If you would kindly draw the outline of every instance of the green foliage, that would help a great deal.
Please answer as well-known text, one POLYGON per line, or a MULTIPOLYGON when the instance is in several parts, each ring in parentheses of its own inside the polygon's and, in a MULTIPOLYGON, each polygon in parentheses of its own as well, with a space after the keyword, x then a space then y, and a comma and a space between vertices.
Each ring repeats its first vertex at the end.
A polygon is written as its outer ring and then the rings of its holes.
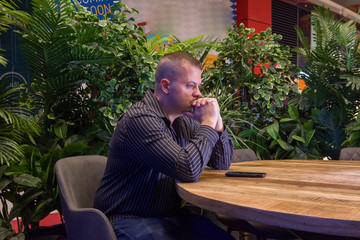
MULTIPOLYGON (((23 52, 34 74, 34 78, 27 94, 23 93, 22 98, 27 105, 38 110, 38 117, 42 122, 44 127, 43 131, 46 136, 57 119, 63 119, 74 124, 74 128, 69 130, 76 133, 80 128, 86 128, 95 124, 99 125, 103 129, 110 131, 110 127, 109 122, 105 121, 97 103, 92 102, 95 94, 92 90, 93 85, 85 77, 85 72, 77 69, 73 69, 69 66, 72 61, 79 60, 88 61, 88 63, 96 64, 101 63, 109 57, 88 48, 85 42, 76 45, 75 43, 82 40, 84 33, 80 34, 74 30, 74 25, 80 21, 80 19, 75 18, 76 10, 70 1, 58 1, 32 0, 33 12, 27 25, 23 26, 19 32, 23 40, 23 52)), ((89 41, 95 40, 92 37, 89 41)))
POLYGON ((319 146, 319 142, 314 137, 317 130, 314 128, 314 121, 301 118, 299 112, 294 106, 290 105, 288 108, 287 114, 277 121, 260 129, 254 128, 243 130, 238 136, 243 139, 247 146, 255 151, 259 159, 320 159, 319 146))
POLYGON ((198 37, 182 42, 173 37, 147 39, 142 28, 136 25, 129 15, 137 11, 121 3, 114 5, 112 15, 108 14, 103 21, 75 2, 75 7, 69 0, 32 0, 33 11, 27 24, 21 27, 19 31, 23 41, 23 52, 34 74, 30 86, 22 85, 28 92, 21 93, 22 101, 32 109, 43 128, 41 134, 34 142, 37 146, 23 145, 24 156, 19 156, 20 162, 11 164, 2 177, 7 184, 0 193, 0 198, 6 199, 14 204, 13 209, 3 209, 3 236, 13 235, 9 223, 15 216, 24 220, 19 225, 20 231, 27 231, 30 224, 33 230, 39 221, 50 212, 60 208, 54 174, 54 165, 57 160, 64 157, 82 154, 107 155, 110 136, 114 124, 120 115, 134 103, 142 98, 147 89, 153 87, 156 62, 165 53, 178 50, 195 53, 200 57, 206 55, 209 44, 198 37), (29 180, 37 185, 23 185, 29 180), (16 180, 20 177, 26 177, 22 183, 16 180), (163 41, 172 42, 171 46, 163 41))
POLYGON ((99 19, 77 3, 73 6, 71 2, 66 0, 57 1, 53 0, 33 0, 34 10, 29 23, 20 32, 24 40, 24 53, 35 75, 33 82, 30 87, 31 93, 22 97, 29 106, 40 108, 39 114, 44 122, 45 133, 57 119, 63 119, 74 124, 70 131, 75 131, 89 127, 96 123, 101 128, 111 133, 118 118, 124 112, 135 102, 141 99, 146 91, 154 85, 154 74, 157 60, 164 54, 179 49, 193 51, 201 46, 194 46, 194 43, 201 43, 200 37, 177 43, 170 46, 164 42, 176 42, 174 38, 170 37, 162 38, 157 36, 148 40, 142 28, 136 25, 133 18, 128 16, 136 11, 121 3, 114 5, 111 16, 107 14, 104 21, 99 19))
POLYGON ((57 208, 61 212, 58 196, 58 191, 55 176, 55 165, 56 161, 62 158, 77 155, 81 155, 85 153, 87 148, 87 143, 75 140, 72 138, 66 138, 67 126, 66 122, 60 122, 54 126, 53 132, 57 137, 49 143, 50 147, 43 154, 38 147, 29 145, 23 145, 22 149, 24 153, 20 161, 7 165, 0 166, 0 199, 3 206, 0 216, 0 236, 8 237, 16 234, 12 229, 11 220, 17 220, 18 228, 20 232, 27 232, 31 229, 36 230, 38 226, 38 222, 57 208), (9 201, 13 206, 9 210, 9 201))
POLYGON ((5 164, 9 165, 13 162, 19 161, 23 154, 20 144, 28 140, 34 141, 33 136, 40 134, 40 127, 32 116, 31 112, 27 108, 20 106, 19 100, 19 89, 15 88, 11 88, 5 83, 4 79, 0 79, 0 100, 0 164, 3 165, 5 164))
MULTIPOLYGON (((26 23, 28 16, 28 14, 22 11, 18 10, 16 10, 17 6, 15 5, 13 1, 9 0, 10 1, 4 0, 0 0, 0 34, 7 31, 11 25, 20 26, 26 23)), ((6 66, 7 60, 0 53, 0 64, 4 66, 6 66)), ((3 50, 1 49, 0 49, 1 52, 3 50)))
POLYGON ((205 82, 204 96, 205 95, 216 98, 219 104, 221 115, 224 123, 227 127, 227 131, 231 136, 234 142, 234 147, 236 148, 249 147, 247 143, 248 140, 238 135, 243 129, 245 125, 249 126, 251 123, 256 121, 256 114, 249 114, 246 121, 244 117, 243 112, 250 112, 247 103, 239 103, 241 96, 235 91, 230 92, 224 91, 225 87, 224 82, 220 81, 216 81, 214 87, 206 87, 207 83, 205 82))
POLYGON ((279 117, 283 111, 284 105, 284 101, 289 93, 292 80, 291 75, 291 71, 294 67, 288 59, 291 55, 288 46, 279 45, 278 41, 281 40, 281 36, 276 34, 272 34, 271 29, 258 33, 253 34, 255 29, 246 28, 241 23, 238 29, 234 23, 233 28, 229 28, 227 32, 227 37, 216 46, 215 50, 219 52, 218 58, 214 63, 214 67, 209 69, 206 78, 205 85, 211 91, 220 81, 223 87, 221 91, 231 94, 236 90, 239 95, 239 105, 246 103, 250 112, 244 114, 247 115, 258 114, 256 121, 252 123, 257 126, 265 126, 267 121, 279 117))
POLYGON ((234 23, 233 28, 229 28, 227 32, 227 37, 222 41, 217 42, 215 49, 218 53, 218 57, 213 66, 204 72, 204 90, 205 95, 217 98, 221 106, 222 115, 230 133, 235 143, 235 148, 250 148, 254 150, 260 159, 270 159, 272 153, 268 151, 267 141, 268 136, 265 131, 265 127, 281 117, 286 112, 286 107, 284 103, 290 91, 293 80, 293 76, 297 69, 288 59, 291 55, 288 46, 281 45, 277 42, 281 39, 281 35, 272 34, 271 29, 258 33, 254 34, 254 29, 245 28, 241 23, 238 29, 234 23))
POLYGON ((266 127, 266 131, 272 139, 270 144, 270 148, 276 149, 275 155, 272 159, 319 159, 318 145, 317 141, 313 138, 316 131, 314 128, 314 124, 312 120, 300 119, 298 110, 294 106, 290 105, 288 108, 288 113, 289 117, 280 119, 280 123, 276 122, 266 127))
POLYGON ((346 127, 346 131, 348 134, 348 138, 344 141, 342 145, 344 146, 351 147, 360 147, 360 115, 357 115, 356 119, 348 124, 346 127))
MULTIPOLYGON (((154 79, 156 64, 162 55, 176 51, 181 51, 190 53, 196 57, 201 55, 209 45, 208 40, 202 40, 202 36, 196 37, 183 42, 180 41, 173 36, 165 37, 157 36, 147 39, 143 29, 135 24, 133 18, 125 19, 126 14, 131 14, 137 11, 134 9, 128 9, 125 5, 120 3, 118 7, 122 8, 121 12, 115 9, 113 11, 113 17, 104 21, 99 25, 104 29, 100 30, 102 36, 106 36, 107 51, 113 58, 108 64, 100 66, 91 66, 92 68, 88 70, 86 76, 90 81, 95 82, 100 91, 100 95, 96 100, 104 105, 101 110, 103 111, 105 116, 111 120, 114 126, 118 118, 123 113, 134 103, 140 100, 148 89, 153 88, 155 82, 154 79)), ((83 32, 84 26, 80 26, 78 31, 83 32)), ((103 51, 102 48, 97 48, 96 52, 103 51)), ((89 12, 83 12, 85 18, 89 12)), ((85 21, 88 25, 91 21, 85 21)), ((78 10, 77 14, 82 14, 78 10)), ((73 63, 79 63, 74 61, 73 63)))
POLYGON ((298 35, 303 47, 295 49, 307 60, 306 65, 302 70, 304 73, 302 77, 305 81, 307 88, 300 94, 296 94, 291 98, 289 102, 298 108, 302 117, 313 120, 317 130, 314 137, 319 141, 320 153, 321 157, 329 157, 332 159, 337 159, 343 143, 347 137, 346 125, 354 119, 358 112, 358 107, 360 100, 360 49, 359 51, 360 40, 356 35, 356 28, 354 21, 348 20, 344 23, 343 19, 335 20, 333 15, 329 9, 316 7, 311 17, 311 21, 314 31, 314 38, 315 46, 310 47, 303 33, 298 27, 296 28, 298 35))

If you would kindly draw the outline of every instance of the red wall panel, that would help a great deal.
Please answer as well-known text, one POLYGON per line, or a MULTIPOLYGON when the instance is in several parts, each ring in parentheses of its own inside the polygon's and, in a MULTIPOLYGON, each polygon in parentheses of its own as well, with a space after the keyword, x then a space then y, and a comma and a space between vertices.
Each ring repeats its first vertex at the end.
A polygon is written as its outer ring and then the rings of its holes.
POLYGON ((271 28, 272 21, 272 17, 271 0, 237 0, 237 24, 244 23, 246 27, 251 28, 255 28, 255 31, 258 32, 266 30, 269 26, 271 28))

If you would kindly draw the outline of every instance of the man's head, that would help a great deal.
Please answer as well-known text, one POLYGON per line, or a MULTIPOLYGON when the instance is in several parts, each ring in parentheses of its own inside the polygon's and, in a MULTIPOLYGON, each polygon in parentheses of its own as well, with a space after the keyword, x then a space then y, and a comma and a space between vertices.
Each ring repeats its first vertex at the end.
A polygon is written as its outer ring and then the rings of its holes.
POLYGON ((171 115, 178 116, 183 112, 192 110, 191 102, 201 97, 199 87, 201 83, 202 64, 196 59, 188 54, 180 52, 174 52, 163 56, 157 67, 155 75, 155 90, 154 94, 160 102, 171 119, 171 115))
POLYGON ((201 70, 202 70, 202 66, 201 62, 197 60, 197 59, 186 53, 180 52, 174 52, 164 55, 160 60, 156 69, 155 77, 155 81, 156 81, 155 85, 160 85, 160 83, 161 79, 165 78, 171 81, 175 81, 181 76, 182 72, 182 65, 183 63, 187 63, 192 66, 201 70))

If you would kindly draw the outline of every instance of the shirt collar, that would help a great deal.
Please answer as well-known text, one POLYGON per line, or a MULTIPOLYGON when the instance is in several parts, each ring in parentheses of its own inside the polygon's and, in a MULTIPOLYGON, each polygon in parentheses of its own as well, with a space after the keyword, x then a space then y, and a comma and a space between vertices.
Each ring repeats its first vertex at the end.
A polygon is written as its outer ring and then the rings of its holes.
POLYGON ((154 111, 157 116, 163 119, 168 124, 166 125, 170 125, 171 122, 170 121, 167 114, 164 109, 160 103, 156 98, 154 95, 153 91, 149 89, 146 93, 144 99, 145 104, 149 106, 154 111))

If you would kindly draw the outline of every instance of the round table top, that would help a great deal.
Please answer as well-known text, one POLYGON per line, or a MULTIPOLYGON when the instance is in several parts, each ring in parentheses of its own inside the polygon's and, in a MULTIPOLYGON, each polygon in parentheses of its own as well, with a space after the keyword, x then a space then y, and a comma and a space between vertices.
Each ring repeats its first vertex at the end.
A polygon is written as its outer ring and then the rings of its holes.
POLYGON ((292 229, 321 233, 343 236, 360 237, 360 161, 345 161, 333 160, 329 161, 319 160, 264 160, 260 161, 250 161, 232 164, 229 170, 205 170, 198 181, 194 183, 177 183, 177 190, 180 196, 185 200, 202 208, 241 219, 292 229), (237 177, 226 177, 224 174, 229 171, 265 172, 267 177, 261 178, 237 177))

